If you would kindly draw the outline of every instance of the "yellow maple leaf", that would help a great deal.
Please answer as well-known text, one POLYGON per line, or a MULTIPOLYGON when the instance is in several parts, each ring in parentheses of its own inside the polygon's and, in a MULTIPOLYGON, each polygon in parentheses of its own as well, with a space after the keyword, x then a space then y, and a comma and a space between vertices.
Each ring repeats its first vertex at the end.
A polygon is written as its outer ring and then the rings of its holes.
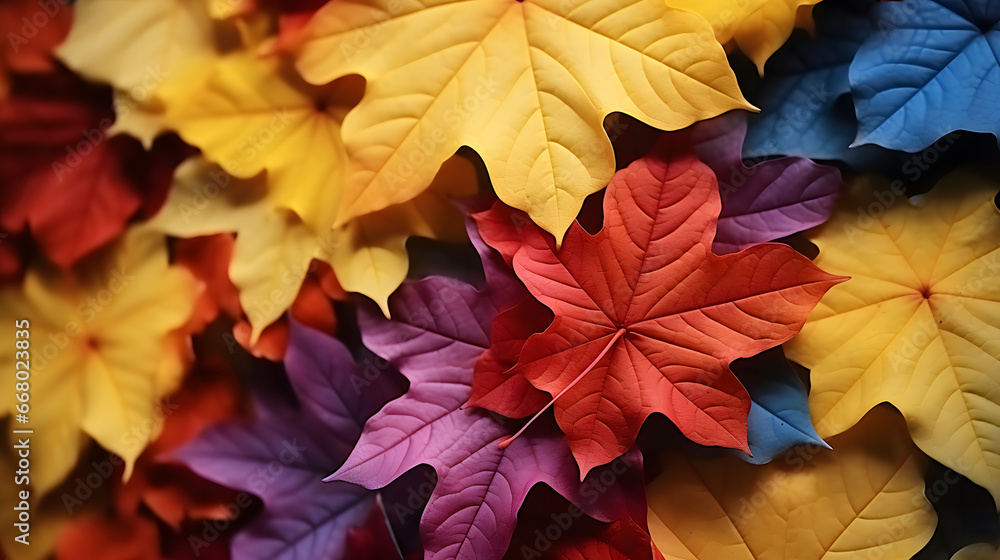
MULTIPOLYGON (((28 430, 33 428, 31 484, 41 494, 45 494, 70 471, 86 441, 84 433, 125 461, 127 477, 136 459, 159 428, 158 400, 175 387, 183 369, 181 359, 172 355, 187 350, 170 335, 186 323, 194 304, 196 284, 187 270, 167 264, 167 246, 162 235, 142 228, 131 228, 115 247, 69 276, 45 265, 29 269, 21 286, 0 290, 0 333, 15 341, 15 320, 30 320, 29 355, 19 354, 13 343, 0 350, 0 365, 14 372, 17 362, 28 358, 31 370, 28 430)), ((3 402, 3 413, 15 414, 17 401, 9 391, 3 402)))
POLYGON ((263 329, 283 314, 293 301, 308 271, 309 265, 318 248, 317 236, 310 231, 292 211, 272 206, 268 196, 266 178, 262 174, 250 179, 234 178, 219 167, 201 158, 193 158, 181 164, 175 174, 175 181, 161 210, 149 223, 149 227, 176 237, 194 237, 225 232, 237 232, 229 274, 240 295, 240 302, 254 329, 251 340, 256 341, 263 329))
POLYGON ((200 158, 189 160, 180 166, 164 207, 149 226, 175 237, 191 237, 236 231, 237 238, 228 274, 240 293, 240 302, 252 325, 251 340, 255 342, 264 328, 280 317, 294 300, 314 258, 329 262, 344 289, 365 294, 375 300, 387 313, 387 298, 405 278, 409 264, 405 243, 413 235, 458 242, 465 235, 460 214, 450 203, 450 197, 468 196, 475 192, 475 173, 470 163, 458 157, 445 165, 432 188, 416 199, 355 220, 344 226, 317 234, 303 224, 294 213, 271 203, 264 174, 248 179, 233 178, 216 165, 200 158))
POLYGON ((168 129, 163 118, 164 107, 157 97, 159 91, 171 81, 189 85, 197 80, 193 68, 206 73, 216 56, 215 29, 210 12, 213 7, 221 8, 239 0, 144 0, 140 2, 124 0, 80 0, 74 3, 74 22, 67 40, 55 52, 67 66, 91 80, 105 82, 114 87, 115 122, 107 131, 108 136, 127 134, 139 139, 148 151, 155 138, 168 129))
POLYGON ((141 100, 134 98, 124 90, 115 90, 113 94, 113 102, 115 114, 115 121, 107 130, 107 136, 112 137, 122 133, 137 138, 147 151, 151 149, 156 138, 161 134, 169 129, 163 118, 164 108, 161 102, 154 96, 149 96, 141 100))
POLYGON ((498 195, 506 203, 528 212, 534 221, 560 239, 577 214, 585 197, 607 186, 615 168, 613 149, 602 124, 609 112, 624 112, 661 129, 675 130, 735 108, 752 108, 743 98, 727 60, 705 20, 693 14, 670 9, 660 0, 433 0, 364 0, 327 3, 311 21, 297 66, 308 81, 319 84, 350 74, 360 74, 368 81, 363 100, 345 118, 343 132, 350 163, 337 218, 339 223, 415 197, 428 186, 441 164, 466 144, 482 156, 498 195))
POLYGON ((667 560, 814 560, 838 558, 909 558, 929 542, 937 521, 935 511, 923 493, 926 458, 914 447, 895 411, 883 407, 871 413, 860 426, 830 440, 833 452, 816 446, 795 449, 782 459, 757 467, 732 456, 698 460, 685 453, 674 453, 664 459, 665 471, 647 487, 649 508, 648 523, 653 542, 667 560))
POLYGON ((68 67, 92 80, 106 82, 136 98, 144 98, 173 76, 184 71, 186 66, 214 53, 211 19, 205 7, 205 0, 78 0, 74 5, 74 22, 67 40, 57 49, 57 55, 68 67))
POLYGON ((811 7, 821 0, 665 0, 669 6, 699 14, 711 24, 717 39, 722 45, 733 41, 755 64, 762 75, 764 64, 777 49, 786 42, 795 27, 811 28, 811 7))
POLYGON ((1000 215, 993 203, 997 183, 973 172, 963 171, 950 174, 925 196, 919 207, 911 205, 896 186, 880 180, 859 181, 830 221, 808 234, 821 250, 815 264, 832 274, 851 275, 852 279, 831 289, 812 312, 800 333, 787 344, 787 356, 811 370, 810 411, 818 432, 825 437, 849 429, 871 408, 882 402, 892 402, 905 416, 914 442, 928 455, 989 490, 1000 501, 1000 284, 996 279, 1000 266, 1000 215))
POLYGON ((207 159, 220 165, 232 176, 248 179, 266 170, 271 204, 292 210, 315 232, 324 232, 333 226, 342 192, 344 150, 340 135, 341 122, 348 107, 355 102, 361 91, 360 80, 321 87, 307 85, 281 57, 260 57, 247 48, 228 55, 210 65, 211 70, 199 74, 204 79, 193 83, 176 82, 162 89, 159 96, 166 106, 165 121, 187 142, 200 148, 207 159))

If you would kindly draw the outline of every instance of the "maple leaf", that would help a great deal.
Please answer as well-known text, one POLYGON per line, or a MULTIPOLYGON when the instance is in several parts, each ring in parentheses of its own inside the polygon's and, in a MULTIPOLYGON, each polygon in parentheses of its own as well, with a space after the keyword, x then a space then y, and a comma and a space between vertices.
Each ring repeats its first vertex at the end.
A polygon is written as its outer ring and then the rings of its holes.
POLYGON ((218 167, 200 158, 187 161, 178 168, 174 184, 162 209, 150 222, 150 227, 176 237, 191 237, 236 231, 237 237, 229 267, 229 277, 239 290, 240 303, 254 328, 253 342, 265 327, 280 317, 291 304, 306 274, 311 260, 318 248, 317 237, 308 230, 294 214, 286 210, 272 208, 267 196, 267 186, 262 177, 249 180, 237 180, 218 167))
POLYGON ((818 164, 806 158, 788 157, 763 161, 748 167, 743 164, 741 152, 747 128, 745 114, 730 113, 695 125, 683 131, 664 135, 662 142, 654 151, 670 155, 689 150, 710 167, 718 179, 722 205, 712 249, 718 254, 735 252, 759 243, 775 240, 826 222, 833 210, 835 201, 842 189, 841 174, 837 168, 818 164))
MULTIPOLYGON (((547 329, 527 340, 510 375, 522 375, 534 386, 553 395, 556 419, 568 438, 582 475, 624 453, 632 444, 645 418, 656 411, 667 415, 693 442, 747 450, 747 419, 751 399, 727 366, 732 360, 753 355, 784 342, 797 332, 809 311, 831 286, 844 280, 823 272, 788 246, 763 243, 733 254, 717 256, 711 250, 721 203, 712 171, 688 154, 667 162, 649 157, 638 160, 614 177, 604 197, 605 227, 593 237, 578 224, 571 227, 560 249, 538 228, 529 223, 519 231, 523 241, 512 258, 514 270, 534 296, 553 311, 555 319, 547 329)), ((473 403, 502 413, 510 405, 501 398, 482 398, 473 403)), ((493 230, 482 230, 489 244, 493 230)))
POLYGON ((1000 93, 1000 85, 994 77, 1000 70, 1000 64, 995 53, 995 43, 1000 32, 1000 18, 993 3, 979 0, 931 0, 920 3, 879 3, 872 7, 872 22, 891 22, 890 32, 871 33, 859 49, 850 66, 850 84, 858 118, 858 133, 853 145, 873 143, 892 149, 913 152, 922 150, 950 132, 960 130, 989 133, 1000 138, 1000 113, 993 101, 1000 93))
POLYGON ((502 557, 514 529, 517 511, 529 490, 539 482, 546 483, 595 518, 607 521, 621 517, 638 498, 629 481, 638 481, 641 456, 637 452, 579 484, 570 449, 553 425, 538 425, 505 450, 496 445, 511 434, 510 423, 479 409, 462 408, 470 394, 473 366, 489 344, 489 328, 498 310, 509 307, 525 296, 524 290, 470 230, 470 236, 483 257, 486 280, 483 290, 448 277, 434 276, 404 284, 390 299, 393 321, 367 311, 359 316, 364 344, 397 366, 410 382, 408 393, 386 405, 367 422, 359 442, 343 466, 326 480, 350 481, 370 488, 381 488, 420 463, 434 467, 439 477, 419 523, 427 559, 496 559, 502 557), (606 484, 609 477, 617 484, 606 484))
MULTIPOLYGON (((236 492, 199 478, 184 466, 164 461, 161 457, 196 436, 207 427, 235 416, 238 408, 235 373, 213 358, 201 361, 179 390, 165 399, 161 409, 165 417, 162 430, 140 457, 128 482, 115 481, 112 490, 114 510, 103 514, 82 513, 77 508, 86 505, 73 499, 81 494, 65 494, 58 504, 75 518, 59 535, 55 553, 58 560, 89 560, 95 557, 135 560, 146 558, 153 560, 212 559, 228 559, 228 540, 219 538, 201 548, 188 539, 190 529, 182 525, 183 521, 208 519, 231 522, 233 504, 244 501, 236 492), (154 516, 174 530, 162 532, 154 516), (183 547, 178 547, 175 541, 183 541, 183 547)), ((116 457, 109 456, 100 463, 93 463, 86 468, 96 468, 103 464, 117 473, 121 464, 116 457)))
POLYGON ((115 511, 122 520, 139 514, 141 503, 175 531, 179 531, 183 521, 190 519, 228 519, 231 514, 225 506, 233 500, 232 492, 200 479, 184 467, 164 461, 163 457, 195 438, 211 426, 238 416, 241 411, 236 375, 225 364, 211 359, 202 359, 187 377, 179 390, 167 397, 162 405, 165 417, 162 430, 138 459, 133 474, 127 482, 116 481, 114 492, 115 511))
POLYGON ((365 420, 403 389, 402 382, 387 363, 368 354, 361 362, 355 362, 346 346, 324 334, 293 322, 285 366, 299 405, 294 407, 272 395, 264 395, 257 419, 224 423, 210 428, 173 455, 201 476, 223 485, 257 495, 264 501, 264 511, 232 538, 232 549, 234 558, 286 559, 318 556, 336 560, 343 559, 348 528, 364 523, 372 509, 378 506, 376 493, 348 483, 323 483, 321 478, 342 463, 359 435, 365 420), (367 381, 364 391, 358 390, 357 380, 367 381))
POLYGON ((931 457, 988 489, 1000 504, 1000 361, 993 342, 1000 334, 996 321, 991 318, 1000 300, 997 283, 992 281, 1000 267, 1000 218, 994 205, 995 182, 967 170, 948 175, 915 207, 884 180, 860 180, 829 223, 810 232, 809 237, 820 249, 816 263, 835 274, 851 274, 852 280, 830 291, 813 311, 801 332, 786 347, 789 358, 811 369, 810 411, 818 431, 823 437, 846 431, 877 403, 890 402, 905 415, 914 442, 931 457))
POLYGON ((165 144, 147 154, 137 142, 127 138, 108 138, 105 129, 113 121, 107 89, 87 85, 67 72, 21 80, 9 100, 0 103, 0 173, 4 180, 0 187, 0 228, 16 233, 28 228, 48 258, 61 267, 68 268, 85 256, 119 236, 127 222, 144 205, 144 198, 156 195, 176 163, 174 151, 165 144))
POLYGON ((576 542, 560 541, 551 556, 552 560, 638 560, 652 557, 650 536, 633 521, 629 517, 614 523, 600 531, 576 542))
POLYGON ((330 263, 343 289, 364 293, 373 299, 385 310, 387 298, 405 278, 409 264, 405 240, 414 235, 457 242, 465 236, 460 214, 449 198, 469 195, 476 187, 474 170, 469 162, 457 157, 444 165, 430 190, 413 200, 358 219, 340 228, 314 233, 292 212, 275 206, 264 175, 243 181, 202 159, 191 159, 178 169, 174 185, 162 210, 151 222, 151 226, 172 236, 191 237, 227 232, 238 233, 228 274, 238 289, 241 304, 252 325, 251 343, 255 343, 263 329, 278 319, 293 302, 314 258, 330 263))
POLYGON ((482 157, 499 197, 507 203, 524 211, 560 241, 587 196, 605 187, 614 172, 614 154, 602 123, 612 111, 623 111, 658 128, 674 130, 734 108, 751 108, 743 98, 721 47, 712 39, 710 26, 697 15, 667 8, 662 0, 478 0, 419 2, 391 0, 361 0, 357 2, 331 2, 318 11, 309 26, 297 67, 308 81, 321 84, 349 74, 361 74, 368 82, 363 100, 345 117, 343 133, 350 162, 338 214, 338 223, 414 197, 429 185, 439 166, 460 147, 467 144, 482 157))
POLYGON ((668 6, 693 12, 703 16, 712 26, 717 40, 724 45, 732 41, 755 63, 762 76, 764 72, 765 62, 790 36, 794 27, 808 26, 801 20, 812 21, 808 18, 803 18, 819 0, 665 0, 668 6))
POLYGON ((469 402, 474 403, 482 399, 500 398, 507 406, 496 412, 512 418, 519 418, 535 413, 545 407, 549 399, 546 393, 536 388, 523 376, 510 374, 509 370, 515 366, 527 340, 531 335, 542 331, 551 324, 553 316, 550 310, 532 297, 527 297, 513 307, 497 314, 491 327, 491 338, 489 346, 476 363, 473 376, 472 391, 469 402))
POLYGON ((73 25, 67 38, 57 50, 57 55, 69 68, 91 80, 107 83, 136 97, 151 95, 165 81, 182 73, 185 68, 214 55, 212 20, 208 13, 205 0, 144 0, 140 2, 123 2, 119 0, 77 0, 73 8, 73 25))
POLYGON ((117 0, 82 0, 74 3, 74 22, 69 35, 57 52, 58 57, 71 69, 90 80, 111 84, 114 89, 115 123, 106 131, 110 137, 124 134, 137 138, 148 151, 155 138, 168 130, 164 115, 165 108, 158 96, 165 87, 174 83, 190 92, 195 89, 202 73, 209 72, 213 61, 217 59, 216 39, 222 47, 227 32, 236 33, 235 29, 224 29, 213 22, 213 15, 234 11, 242 0, 152 0, 140 2, 121 2, 117 0))
POLYGON ((928 499, 923 495, 926 458, 911 444, 897 415, 889 409, 879 409, 856 428, 832 439, 833 451, 819 450, 818 454, 796 455, 789 461, 754 467, 730 457, 708 460, 691 458, 688 454, 672 453, 664 459, 665 471, 646 488, 649 501, 648 523, 653 541, 666 558, 692 560, 750 560, 760 558, 808 560, 836 557, 861 557, 910 558, 930 539, 938 519, 928 499))
MULTIPOLYGON (((172 339, 169 335, 186 323, 195 299, 195 282, 185 270, 168 265, 165 239, 160 235, 140 227, 130 229, 110 254, 96 255, 81 271, 65 276, 43 265, 28 269, 22 286, 5 288, 0 294, 1 332, 14 341, 15 320, 30 320, 31 392, 45 398, 31 400, 28 427, 36 431, 32 436, 32 486, 42 496, 70 471, 84 443, 83 433, 93 437, 103 448, 120 456, 125 462, 125 477, 129 475, 138 456, 155 433, 158 399, 175 389, 183 371, 182 357, 187 350, 183 337, 172 339)), ((27 358, 12 346, 0 352, 0 363, 13 372, 17 361, 27 358)), ((14 414, 16 402, 10 392, 2 411, 14 414)))
POLYGON ((322 332, 336 333, 337 323, 331 300, 347 301, 347 295, 340 287, 329 264, 314 260, 309 263, 307 272, 287 315, 264 328, 255 342, 250 342, 253 330, 242 309, 237 288, 230 280, 228 271, 235 245, 235 236, 229 232, 205 236, 180 239, 173 245, 176 262, 188 268, 204 285, 190 329, 194 332, 199 332, 216 319, 221 311, 235 320, 232 329, 232 338, 224 334, 227 348, 233 350, 233 340, 253 355, 273 361, 282 361, 288 341, 288 317, 322 332))
MULTIPOLYGON (((749 394, 751 403, 748 419, 748 442, 752 455, 734 450, 744 460, 757 464, 766 463, 793 445, 809 443, 826 446, 816 433, 809 418, 806 390, 779 348, 775 348, 748 359, 733 362, 732 369, 749 394)), ((550 399, 547 393, 535 388, 526 378, 512 371, 529 336, 544 330, 552 321, 552 311, 530 296, 512 308, 498 314, 492 325, 491 344, 476 363, 470 404, 480 400, 505 403, 497 412, 512 418, 518 418, 533 414, 544 408, 550 399)))
POLYGON ((342 194, 344 149, 340 136, 340 124, 346 111, 360 94, 360 82, 348 82, 319 87, 304 83, 283 57, 260 57, 250 49, 242 49, 209 64, 210 71, 201 73, 203 79, 176 81, 163 88, 158 95, 166 107, 165 120, 187 142, 201 149, 206 159, 218 164, 230 174, 247 180, 266 170, 272 205, 293 210, 313 232, 324 232, 333 226, 342 194), (302 165, 301 158, 307 154, 317 154, 308 165, 302 165), (194 93, 189 81, 195 81, 194 93))
POLYGON ((252 326, 244 319, 237 319, 232 330, 234 339, 246 350, 256 357, 261 357, 273 361, 283 361, 288 344, 289 334, 289 324, 292 319, 321 332, 335 334, 339 330, 332 300, 347 301, 347 295, 341 291, 332 294, 324 285, 323 278, 327 275, 332 277, 332 269, 324 263, 314 260, 310 265, 310 271, 306 276, 287 314, 265 328, 255 342, 251 342, 252 326))

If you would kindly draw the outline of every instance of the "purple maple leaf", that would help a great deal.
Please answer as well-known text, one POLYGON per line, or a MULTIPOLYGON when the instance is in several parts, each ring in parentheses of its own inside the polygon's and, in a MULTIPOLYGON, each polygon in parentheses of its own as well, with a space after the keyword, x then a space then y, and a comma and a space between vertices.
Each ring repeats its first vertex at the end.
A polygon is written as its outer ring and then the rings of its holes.
POLYGON ((362 309, 359 320, 365 345, 397 366, 410 382, 409 392, 385 406, 368 421, 358 444, 343 466, 326 480, 348 481, 373 489, 383 487, 416 465, 429 464, 438 473, 438 481, 421 519, 420 530, 427 560, 488 559, 502 558, 515 527, 518 510, 530 489, 537 483, 546 483, 594 518, 607 522, 621 517, 628 511, 645 516, 641 474, 641 455, 634 451, 603 469, 597 469, 583 482, 565 439, 551 421, 540 422, 502 451, 497 445, 512 434, 516 423, 478 408, 462 408, 470 395, 474 365, 490 343, 490 326, 499 311, 512 307, 527 294, 496 254, 482 243, 470 222, 469 233, 483 260, 486 282, 482 290, 451 278, 435 276, 405 283, 388 301, 393 320, 387 320, 376 311, 362 309))
POLYGON ((732 112, 710 120, 699 122, 685 131, 665 135, 660 148, 670 151, 692 149, 698 158, 709 166, 717 176, 723 203, 713 248, 716 254, 732 253, 758 243, 771 241, 818 225, 828 220, 843 184, 838 168, 819 164, 802 157, 785 157, 763 161, 747 168, 742 162, 741 153, 747 127, 745 114, 732 112))
POLYGON ((226 422, 208 430, 173 455, 205 479, 259 496, 264 504, 263 512, 232 538, 232 557, 241 559, 284 560, 344 559, 347 534, 351 528, 364 524, 379 500, 377 493, 347 482, 323 483, 323 477, 343 463, 360 434, 365 421, 406 386, 389 363, 369 354, 369 358, 356 364, 347 348, 335 339, 292 321, 285 366, 299 406, 292 406, 271 395, 258 401, 257 419, 226 422))

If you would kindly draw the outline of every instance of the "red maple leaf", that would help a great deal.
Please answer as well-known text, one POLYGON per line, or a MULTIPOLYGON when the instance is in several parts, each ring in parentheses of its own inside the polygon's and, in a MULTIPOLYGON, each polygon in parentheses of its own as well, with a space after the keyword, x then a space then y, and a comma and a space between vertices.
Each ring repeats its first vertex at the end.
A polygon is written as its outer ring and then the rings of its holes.
POLYGON ((41 76, 21 77, 15 82, 9 99, 0 102, 0 229, 15 233, 28 229, 47 257, 62 268, 69 268, 80 259, 114 239, 137 211, 149 216, 161 204, 176 165, 191 151, 173 135, 158 139, 151 152, 146 152, 137 140, 124 136, 108 137, 107 130, 114 121, 110 89, 87 84, 65 70, 41 76))
MULTIPOLYGON (((792 338, 826 290, 845 279, 825 273, 785 244, 765 243, 722 257, 711 252, 721 205, 714 173, 695 158, 685 155, 667 162, 650 157, 640 159, 615 175, 604 198, 604 228, 594 236, 575 223, 558 250, 552 237, 533 224, 524 222, 518 233, 497 206, 475 216, 484 240, 510 255, 512 238, 521 238, 512 257, 513 268, 532 294, 555 314, 546 331, 532 335, 524 345, 516 365, 507 372, 506 377, 524 376, 533 386, 553 395, 555 415, 585 476, 594 467, 608 462, 628 451, 645 419, 654 412, 665 413, 693 442, 747 450, 748 394, 727 366, 733 359, 755 355, 792 338)), ((493 379, 487 384, 498 387, 470 403, 512 416, 524 416, 519 395, 493 379)))
POLYGON ((53 49, 64 40, 72 23, 72 6, 64 0, 0 0, 0 34, 6 42, 6 48, 0 50, 0 100, 6 98, 10 89, 10 73, 33 74, 51 72, 55 67, 55 62, 52 56, 53 49))

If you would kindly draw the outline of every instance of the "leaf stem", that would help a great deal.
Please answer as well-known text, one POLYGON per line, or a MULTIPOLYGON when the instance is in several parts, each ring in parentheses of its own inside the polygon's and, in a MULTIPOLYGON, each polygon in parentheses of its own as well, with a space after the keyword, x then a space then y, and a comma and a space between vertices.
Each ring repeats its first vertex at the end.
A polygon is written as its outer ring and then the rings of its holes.
POLYGON ((559 398, 570 389, 583 379, 586 374, 590 372, 607 353, 618 339, 627 332, 625 328, 620 328, 596 358, 568 385, 556 395, 540 410, 516 433, 511 437, 499 443, 499 447, 501 450, 507 447, 518 437, 543 413, 559 398))

